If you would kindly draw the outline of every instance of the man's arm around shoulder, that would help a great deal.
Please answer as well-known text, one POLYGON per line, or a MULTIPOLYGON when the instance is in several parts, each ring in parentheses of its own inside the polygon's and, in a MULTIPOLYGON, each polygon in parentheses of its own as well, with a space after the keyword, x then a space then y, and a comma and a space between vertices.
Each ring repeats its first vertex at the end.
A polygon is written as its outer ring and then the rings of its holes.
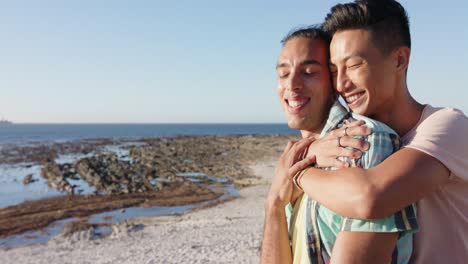
POLYGON ((301 184, 305 193, 325 206, 335 212, 346 217, 364 219, 379 219, 387 217, 434 191, 449 179, 450 172, 440 161, 429 155, 418 150, 409 148, 403 148, 375 167, 368 170, 357 168, 351 168, 332 171, 327 171, 315 169, 309 169, 301 179, 301 184))

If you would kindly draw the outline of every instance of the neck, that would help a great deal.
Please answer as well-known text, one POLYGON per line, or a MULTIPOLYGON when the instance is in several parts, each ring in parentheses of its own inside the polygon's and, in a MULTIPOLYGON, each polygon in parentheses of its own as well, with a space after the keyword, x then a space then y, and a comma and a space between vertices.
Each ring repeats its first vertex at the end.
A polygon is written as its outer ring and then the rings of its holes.
MULTIPOLYGON (((320 124, 316 125, 315 128, 312 128, 304 130, 300 130, 302 137, 303 138, 310 138, 312 137, 317 139, 318 138, 319 138, 322 131, 327 121, 329 112, 327 112, 327 114, 320 120, 322 120, 320 124)), ((328 109, 331 109, 331 105, 330 108, 328 109)))
POLYGON ((319 123, 312 125, 310 125, 310 128, 306 129, 301 129, 300 131, 303 139, 304 138, 309 138, 313 137, 315 138, 319 138, 321 133, 323 129, 324 128, 329 116, 331 108, 332 108, 334 103, 336 99, 336 96, 333 96, 328 103, 327 108, 326 106, 327 111, 324 111, 322 115, 319 123))
POLYGON ((321 128, 319 132, 314 131, 302 130, 300 131, 302 136, 302 138, 319 138, 319 137, 321 133, 321 128))
POLYGON ((417 123, 420 119, 424 106, 418 102, 409 94, 406 84, 404 84, 404 89, 400 89, 401 92, 395 95, 395 97, 386 104, 382 105, 377 114, 371 117, 384 123, 389 126, 394 130, 401 136, 403 136, 413 128, 417 123))

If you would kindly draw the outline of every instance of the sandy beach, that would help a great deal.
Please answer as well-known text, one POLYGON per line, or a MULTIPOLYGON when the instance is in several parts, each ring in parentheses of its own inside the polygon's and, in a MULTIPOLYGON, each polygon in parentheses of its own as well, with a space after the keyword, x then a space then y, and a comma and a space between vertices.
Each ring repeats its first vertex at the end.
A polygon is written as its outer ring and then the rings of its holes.
POLYGON ((262 232, 264 212, 263 205, 275 167, 275 159, 263 162, 251 166, 252 171, 260 180, 258 185, 242 188, 238 198, 212 207, 201 209, 182 215, 155 217, 134 219, 114 225, 112 234, 107 238, 94 238, 90 230, 77 232, 70 236, 59 236, 45 245, 38 245, 0 251, 0 263, 258 263, 262 232))

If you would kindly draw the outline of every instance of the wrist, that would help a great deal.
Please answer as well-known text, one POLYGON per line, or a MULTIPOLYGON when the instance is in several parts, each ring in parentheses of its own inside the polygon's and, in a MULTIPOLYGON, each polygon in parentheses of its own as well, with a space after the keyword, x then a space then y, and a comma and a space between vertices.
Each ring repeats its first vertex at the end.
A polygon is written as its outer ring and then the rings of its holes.
POLYGON ((265 210, 266 214, 271 215, 277 215, 284 214, 285 212, 285 208, 287 204, 285 204, 275 199, 267 199, 265 203, 265 210))

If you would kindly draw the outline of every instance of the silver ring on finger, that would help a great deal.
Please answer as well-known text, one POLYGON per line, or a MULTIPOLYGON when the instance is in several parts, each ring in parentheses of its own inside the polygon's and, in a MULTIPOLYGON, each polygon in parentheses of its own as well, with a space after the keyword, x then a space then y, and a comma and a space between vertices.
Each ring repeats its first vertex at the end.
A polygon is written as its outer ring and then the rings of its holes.
POLYGON ((347 129, 350 127, 345 126, 343 132, 343 137, 349 135, 347 133, 347 129))
POLYGON ((340 141, 342 137, 337 137, 337 147, 343 147, 340 142, 340 141))

